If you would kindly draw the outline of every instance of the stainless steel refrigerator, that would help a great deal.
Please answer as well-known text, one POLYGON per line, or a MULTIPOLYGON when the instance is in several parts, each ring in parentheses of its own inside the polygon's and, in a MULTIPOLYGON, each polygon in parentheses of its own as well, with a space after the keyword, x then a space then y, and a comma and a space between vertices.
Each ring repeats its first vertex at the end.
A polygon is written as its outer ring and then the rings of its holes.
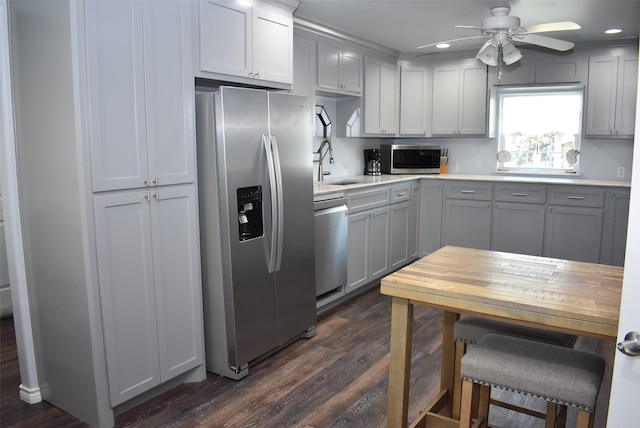
POLYGON ((239 379, 247 375, 249 364, 301 336, 310 337, 316 332, 313 204, 312 121, 313 113, 309 98, 246 88, 222 87, 214 93, 205 93, 196 95, 196 115, 204 309, 207 370, 234 379, 239 379))

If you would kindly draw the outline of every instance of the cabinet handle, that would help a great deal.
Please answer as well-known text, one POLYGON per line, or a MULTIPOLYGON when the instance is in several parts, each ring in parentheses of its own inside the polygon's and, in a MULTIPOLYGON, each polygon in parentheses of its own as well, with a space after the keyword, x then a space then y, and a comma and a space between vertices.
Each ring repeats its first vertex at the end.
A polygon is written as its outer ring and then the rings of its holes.
POLYGON ((568 199, 573 200, 583 200, 586 199, 582 196, 568 196, 568 199))
POLYGON ((148 192, 147 191, 144 197, 147 201, 150 201, 150 193, 148 192))
POLYGON ((397 197, 398 195, 398 197, 402 197, 407 195, 407 192, 405 191, 398 193, 397 197))
POLYGON ((257 71, 256 73, 255 71, 254 77, 259 79, 260 77, 259 71, 257 71))
POLYGON ((154 186, 159 186, 159 178, 157 177, 155 178, 154 178, 152 182, 154 186))
POLYGON ((475 194, 475 190, 462 190, 461 193, 466 194, 475 194))
POLYGON ((143 184, 144 182, 145 186, 149 186, 150 181, 149 180, 147 177, 145 180, 144 178, 143 184))
POLYGON ((524 197, 529 196, 525 193, 512 193, 512 196, 520 197, 524 197))

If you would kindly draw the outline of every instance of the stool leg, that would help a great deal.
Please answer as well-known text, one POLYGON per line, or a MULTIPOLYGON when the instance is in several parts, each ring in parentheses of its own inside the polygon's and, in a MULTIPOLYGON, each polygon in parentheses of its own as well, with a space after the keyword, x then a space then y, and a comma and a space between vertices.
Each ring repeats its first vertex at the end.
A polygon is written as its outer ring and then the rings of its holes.
POLYGON ((579 409, 577 417, 576 428, 593 428, 594 417, 593 413, 583 409, 579 409))
POLYGON ((460 413, 462 381, 460 374, 461 360, 464 355, 466 351, 466 344, 463 342, 456 342, 455 350, 454 373, 454 382, 452 396, 452 415, 453 419, 459 419, 460 413))
POLYGON ((545 428, 555 428, 556 426, 557 404, 549 401, 546 406, 545 428))
POLYGON ((560 410, 558 413, 556 420, 556 428, 564 428, 566 427, 567 407, 566 405, 559 405, 560 410))
POLYGON ((479 385, 479 393, 477 417, 479 418, 483 418, 483 423, 479 426, 485 427, 489 427, 488 421, 490 402, 490 398, 491 390, 490 386, 484 385, 479 385))
POLYGON ((478 391, 478 386, 472 382, 465 379, 462 383, 461 408, 460 409, 460 428, 470 428, 472 424, 472 411, 471 406, 473 399, 474 392, 478 391))

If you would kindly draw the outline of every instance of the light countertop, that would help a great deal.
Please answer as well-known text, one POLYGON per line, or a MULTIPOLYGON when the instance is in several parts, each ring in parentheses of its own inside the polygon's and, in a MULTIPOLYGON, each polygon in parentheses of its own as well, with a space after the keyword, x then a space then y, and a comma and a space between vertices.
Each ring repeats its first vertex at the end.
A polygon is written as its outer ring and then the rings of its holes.
POLYGON ((384 175, 376 176, 365 175, 342 177, 321 182, 314 182, 314 196, 319 197, 330 194, 341 193, 346 191, 365 188, 378 185, 400 183, 398 182, 423 179, 456 180, 473 181, 487 181, 501 183, 553 184, 629 188, 631 184, 630 181, 604 180, 598 180, 586 179, 575 177, 558 177, 502 175, 474 175, 452 174, 404 175, 384 175))

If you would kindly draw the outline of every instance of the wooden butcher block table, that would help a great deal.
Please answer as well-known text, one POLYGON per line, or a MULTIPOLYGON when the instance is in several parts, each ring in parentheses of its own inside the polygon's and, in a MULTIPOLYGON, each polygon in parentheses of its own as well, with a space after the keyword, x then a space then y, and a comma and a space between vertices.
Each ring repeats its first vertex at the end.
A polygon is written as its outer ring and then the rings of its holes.
POLYGON ((413 313, 413 304, 442 309, 444 313, 440 394, 412 426, 458 427, 459 407, 459 391, 453 391, 456 372, 453 327, 460 314, 465 313, 550 330, 603 339, 616 340, 623 273, 622 267, 604 265, 525 255, 447 246, 383 278, 381 285, 381 293, 392 297, 391 343, 388 418, 387 427, 406 427, 407 423, 413 313))

